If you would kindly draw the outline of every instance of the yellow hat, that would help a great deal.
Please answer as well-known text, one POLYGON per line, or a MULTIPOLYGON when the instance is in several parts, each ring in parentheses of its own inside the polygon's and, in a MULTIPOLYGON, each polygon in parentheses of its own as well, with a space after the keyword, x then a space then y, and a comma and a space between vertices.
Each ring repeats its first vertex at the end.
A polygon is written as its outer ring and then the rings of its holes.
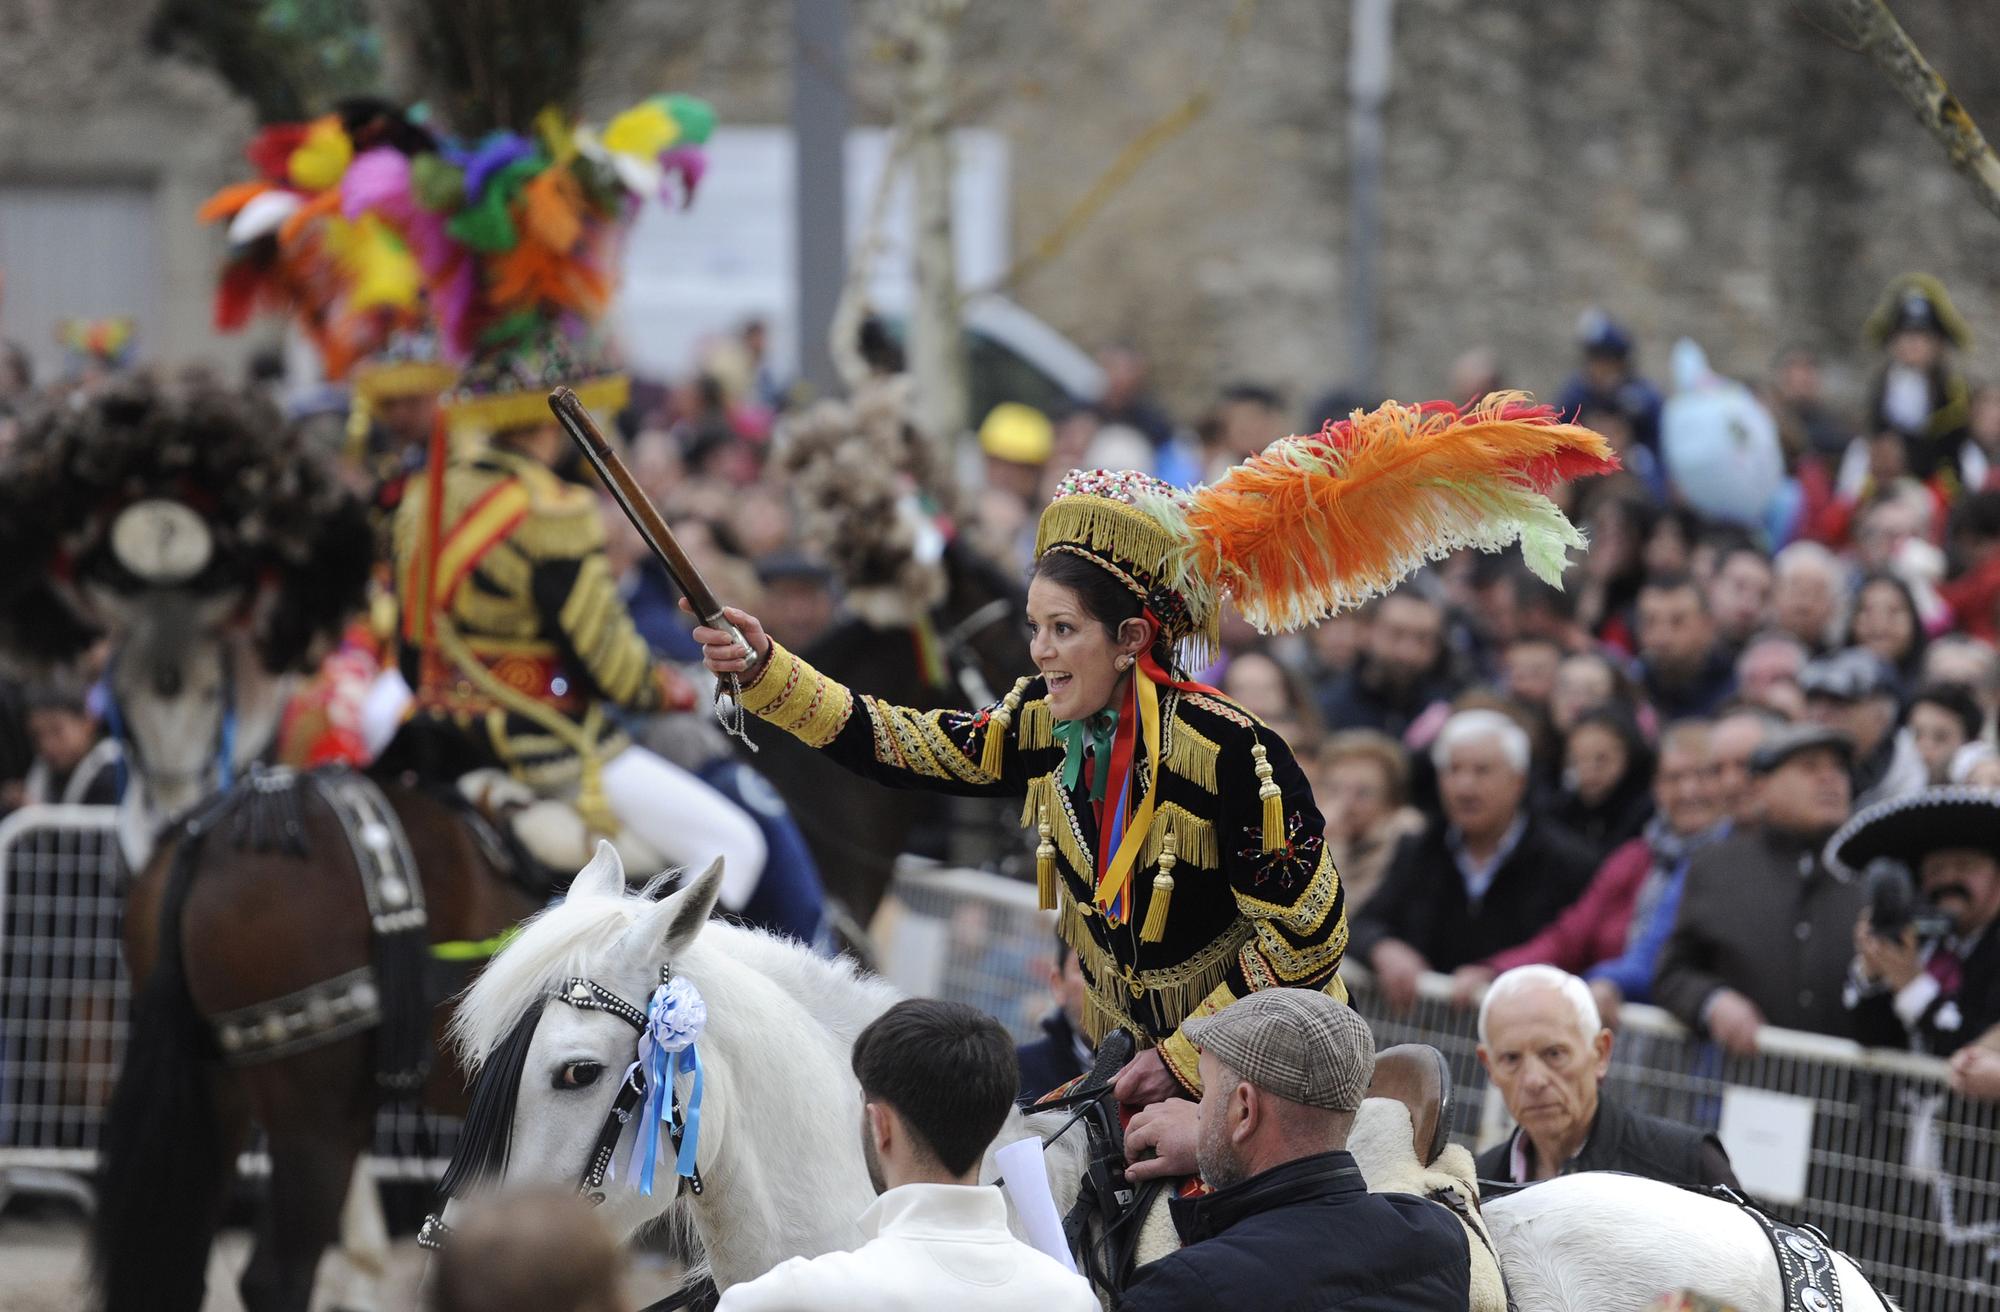
POLYGON ((989 456, 1016 464, 1038 465, 1048 461, 1053 449, 1053 427, 1048 417, 1038 409, 1016 402, 1004 402, 994 407, 980 426, 979 437, 982 449, 989 456))

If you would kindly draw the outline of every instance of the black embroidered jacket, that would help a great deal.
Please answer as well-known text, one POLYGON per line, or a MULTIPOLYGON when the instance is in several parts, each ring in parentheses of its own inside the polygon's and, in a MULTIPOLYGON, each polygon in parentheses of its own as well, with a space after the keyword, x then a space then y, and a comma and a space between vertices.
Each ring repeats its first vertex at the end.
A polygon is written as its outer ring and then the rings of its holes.
POLYGON ((1062 758, 1042 678, 1021 678, 1004 700, 981 710, 918 711, 853 693, 774 642, 768 664, 744 694, 744 707, 854 770, 891 786, 973 795, 1024 797, 1023 825, 1033 828, 1046 813, 1055 849, 1060 933, 1077 951, 1090 987, 1085 1026, 1093 1039, 1118 1024, 1159 1045, 1168 1067, 1190 1092, 1199 1093, 1196 1052, 1179 1030, 1186 1018, 1211 1014, 1251 991, 1278 986, 1320 988, 1345 999, 1337 971, 1348 937, 1343 890, 1323 842, 1323 823, 1303 774, 1280 736, 1225 697, 1162 689, 1158 807, 1134 871, 1128 918, 1112 925, 1094 906, 1097 827, 1084 787, 1066 791, 1058 781, 1062 758), (1178 851, 1164 932, 1156 943, 1140 938, 1168 833, 1178 851), (1283 840, 1266 852, 1254 748, 1260 744, 1282 795, 1283 840), (1003 703, 1009 710, 998 774, 982 768, 982 747, 1003 703))

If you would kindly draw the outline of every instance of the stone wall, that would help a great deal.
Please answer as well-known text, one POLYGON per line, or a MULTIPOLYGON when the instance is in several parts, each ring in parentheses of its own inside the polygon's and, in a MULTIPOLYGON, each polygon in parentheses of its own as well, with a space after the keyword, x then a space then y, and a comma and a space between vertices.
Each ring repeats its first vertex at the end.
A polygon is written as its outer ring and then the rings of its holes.
MULTIPOLYGON (((1926 268, 1947 280, 1979 336, 1972 368, 2000 379, 2000 220, 1980 209, 1929 138, 1862 57, 1839 49, 1783 0, 1399 0, 1384 199, 1381 391, 1406 396, 1440 391, 1450 358, 1473 343, 1498 346, 1513 382, 1550 391, 1568 369, 1576 313, 1601 302, 1639 334, 1644 364, 1661 371, 1672 336, 1695 334, 1722 369, 1756 376, 1784 342, 1810 341, 1855 373, 1867 366, 1857 328, 1883 283, 1903 269, 1926 268)), ((1126 337, 1152 352, 1171 400, 1190 410, 1236 376, 1275 381, 1300 401, 1346 378, 1347 6, 1319 0, 1260 0, 1208 114, 1139 172, 1061 257, 1016 289, 1018 300, 1087 347, 1126 337)), ((178 360, 215 349, 205 319, 220 237, 194 228, 190 210, 210 187, 235 175, 251 117, 212 77, 143 51, 144 8, 102 0, 0 0, 0 183, 27 176, 145 176, 157 180, 163 247, 163 353, 178 360)), ((1220 0, 974 0, 962 29, 963 121, 1003 131, 1013 144, 1013 233, 1023 251, 1054 223, 1120 150, 1217 66, 1232 6, 1220 0)), ((790 0, 617 0, 582 108, 601 115, 661 86, 708 95, 729 123, 784 123, 789 100, 790 0)), ((2000 137, 2000 33, 1987 0, 1926 0, 1897 8, 1975 115, 2000 137)), ((850 50, 858 122, 886 122, 891 91, 882 0, 854 0, 850 50)))
MULTIPOLYGON (((250 348, 246 338, 221 339, 212 331, 210 309, 216 274, 225 250, 221 233, 197 225, 194 211, 214 189, 243 175, 242 148, 254 127, 251 113, 211 74, 181 63, 159 59, 146 49, 143 35, 152 7, 129 0, 0 0, 0 185, 121 183, 142 185, 151 193, 155 233, 152 321, 142 325, 139 346, 145 357, 173 367, 201 359, 239 364, 250 348)), ((12 322, 0 305, 0 332, 45 343, 54 326, 12 322)), ((60 261, 92 258, 88 251, 56 248, 45 257, 60 261)))
MULTIPOLYGON (((1471 344, 1496 345, 1514 382, 1551 391, 1572 364, 1571 331, 1581 309, 1601 302, 1640 336, 1643 364, 1661 372, 1673 336, 1694 334, 1722 369, 1753 377, 1791 340, 1821 347, 1852 390, 1868 364, 1858 328, 1884 283, 1908 268, 1944 277, 1979 335, 1972 368, 2000 379, 2000 220, 1979 207, 1936 146, 1864 58, 1839 48, 1783 0, 1403 0, 1395 6, 1396 69, 1386 116, 1381 391, 1407 396, 1440 390, 1450 359, 1471 344)), ((1021 302, 1087 346, 1128 337, 1152 351, 1173 400, 1192 408, 1232 376, 1277 381, 1299 400, 1345 380, 1347 6, 1318 0, 1262 0, 1211 112, 1141 171, 1062 257, 1018 289, 1021 302)), ((1220 0, 975 2, 961 41, 967 120, 1006 132, 1014 148, 1014 234, 1020 250, 1049 228, 1131 139, 1175 106, 1217 59, 1231 7, 1220 0)), ((742 1, 702 9, 635 3, 597 89, 613 99, 650 85, 688 86, 714 98, 729 121, 784 121, 789 5, 742 1)), ((1928 0, 1896 8, 1975 115, 2000 139, 2000 31, 1985 0, 1928 0)), ((861 121, 886 115, 890 79, 880 46, 886 0, 855 0, 851 58, 861 121)))

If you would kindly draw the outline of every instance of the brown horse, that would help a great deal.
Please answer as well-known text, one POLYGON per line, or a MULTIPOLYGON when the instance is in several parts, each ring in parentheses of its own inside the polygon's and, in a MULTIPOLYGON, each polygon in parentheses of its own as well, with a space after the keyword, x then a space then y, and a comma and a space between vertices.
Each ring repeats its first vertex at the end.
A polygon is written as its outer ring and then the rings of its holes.
MULTIPOLYGON (((208 1256, 237 1159, 253 1124, 264 1132, 271 1164, 268 1200, 239 1290, 252 1312, 305 1312, 322 1252, 336 1236, 349 1180, 386 1096, 378 1086, 379 1045, 399 1020, 414 1066, 435 1055, 460 979, 384 978, 358 860, 341 820, 324 795, 302 776, 285 791, 253 780, 210 802, 169 832, 130 890, 123 938, 131 977, 138 984, 129 1047, 105 1125, 102 1198, 90 1240, 104 1308, 199 1312, 208 1256), (226 1062, 212 1018, 294 995, 345 975, 378 983, 384 1023, 341 1037, 287 1044, 283 1055, 243 1064, 226 1062), (355 976, 375 960, 375 976, 355 976)), ((539 903, 506 877, 453 803, 411 787, 384 784, 381 794, 401 825, 426 906, 428 942, 489 940, 536 910, 539 903)), ((463 1111, 466 1081, 449 1058, 429 1061, 420 1097, 434 1111, 463 1111)), ((315 1005, 324 1021, 330 1002, 307 994, 295 1030, 319 1030, 304 1019, 315 1005)), ((418 947, 418 965, 438 966, 418 947)))

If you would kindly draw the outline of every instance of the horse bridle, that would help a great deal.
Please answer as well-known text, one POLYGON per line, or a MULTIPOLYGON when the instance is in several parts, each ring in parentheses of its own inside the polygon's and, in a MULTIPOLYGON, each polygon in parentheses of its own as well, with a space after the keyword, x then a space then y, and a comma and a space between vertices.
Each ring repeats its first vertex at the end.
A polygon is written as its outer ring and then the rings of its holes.
MULTIPOLYGON (((204 779, 209 769, 215 770, 216 786, 214 792, 228 792, 235 783, 235 758, 237 726, 234 654, 226 642, 220 652, 222 713, 217 727, 215 759, 202 772, 204 779)), ((125 711, 118 691, 117 674, 121 653, 114 653, 105 674, 105 699, 106 727, 111 737, 120 744, 121 755, 118 765, 118 781, 121 794, 128 781, 128 766, 135 765, 145 772, 147 767, 142 744, 128 732, 125 711)), ((187 776, 174 775, 167 778, 179 779, 187 776)))
MULTIPOLYGON (((648 1084, 641 1062, 634 1060, 598 1132, 581 1173, 577 1191, 593 1206, 601 1205, 607 1197, 603 1189, 619 1139, 648 1094, 648 1084)), ((595 981, 580 977, 569 977, 549 996, 580 1010, 598 1010, 617 1017, 643 1036, 648 1025, 646 1012, 595 981)), ((453 1231, 437 1214, 427 1215, 416 1240, 422 1248, 441 1252, 453 1231)), ((680 1150, 684 1123, 678 1087, 669 1087, 672 1113, 668 1131, 675 1153, 680 1150)), ((677 1177, 676 1198, 682 1188, 699 1197, 704 1191, 703 1182, 698 1168, 688 1177, 677 1177)), ((667 982, 671 971, 662 965, 661 984, 667 982)))

